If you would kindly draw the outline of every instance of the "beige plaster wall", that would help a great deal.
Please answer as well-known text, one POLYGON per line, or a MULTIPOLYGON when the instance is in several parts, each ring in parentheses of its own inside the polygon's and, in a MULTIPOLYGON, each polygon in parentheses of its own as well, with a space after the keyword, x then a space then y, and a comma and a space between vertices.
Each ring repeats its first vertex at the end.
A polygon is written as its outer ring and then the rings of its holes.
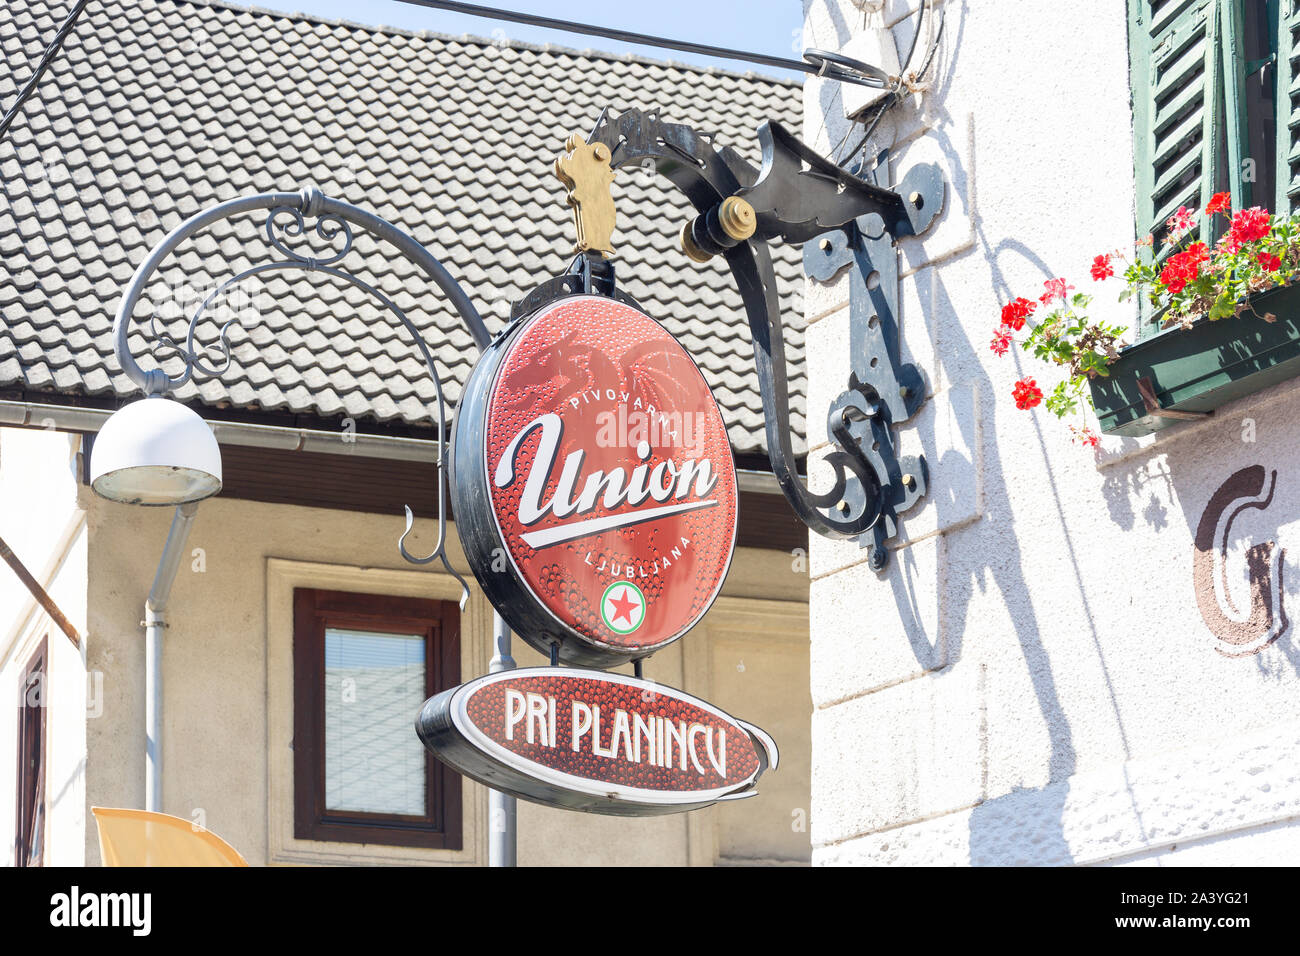
MULTIPOLYGON (((406 564, 395 550, 404 519, 217 498, 201 504, 172 598, 164 658, 164 811, 198 821, 232 843, 252 863, 413 863, 482 864, 486 858, 486 789, 465 781, 465 850, 457 852, 301 842, 292 838, 291 592, 295 584, 449 598, 458 594, 449 576, 406 564)), ((743 861, 807 862, 810 852, 804 812, 808 804, 811 699, 808 691, 807 578, 803 557, 744 548, 738 552, 722 596, 699 630, 648 662, 645 675, 705 697, 774 733, 782 749, 782 768, 763 780, 758 798, 689 815, 629 820, 565 812, 520 802, 519 853, 521 864, 672 864, 743 861)), ((140 612, 170 521, 170 511, 108 504, 83 487, 80 494, 90 527, 89 590, 92 629, 99 637, 88 647, 89 666, 104 672, 103 718, 88 724, 87 800, 91 803, 140 807, 143 799, 144 662, 140 612)), ((476 588, 462 619, 463 679, 486 672, 490 653, 491 608, 476 588)), ((429 548, 437 525, 425 519, 409 546, 416 552, 429 548)), ((515 656, 522 667, 544 661, 517 639, 515 656)), ((467 573, 454 530, 450 529, 454 566, 467 573)), ((86 840, 87 861, 99 861, 92 833, 86 840)))

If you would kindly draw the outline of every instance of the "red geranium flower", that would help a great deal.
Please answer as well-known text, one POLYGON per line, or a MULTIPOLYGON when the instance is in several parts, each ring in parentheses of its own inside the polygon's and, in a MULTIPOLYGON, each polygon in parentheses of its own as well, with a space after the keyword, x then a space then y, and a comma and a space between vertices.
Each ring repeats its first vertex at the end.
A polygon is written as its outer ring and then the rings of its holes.
POLYGON ((1065 278, 1055 278, 1044 282, 1045 292, 1040 297, 1039 301, 1045 304, 1057 297, 1064 298, 1068 290, 1074 289, 1073 285, 1067 285, 1065 278))
POLYGON ((1160 282, 1166 286, 1171 293, 1176 294, 1180 293, 1188 283, 1199 277, 1200 271, 1200 264, 1210 257, 1204 242, 1196 242, 1183 252, 1171 256, 1160 275, 1160 282))
POLYGON ((1114 270, 1110 263, 1111 259, 1111 254, 1107 253, 1096 256, 1091 267, 1091 276, 1096 281, 1101 281, 1114 275, 1114 270))
POLYGON ((1233 218, 1230 229, 1240 242, 1252 242, 1263 238, 1268 234, 1270 227, 1270 216, 1267 210, 1259 207, 1240 210, 1233 218))
POLYGON ((1278 271, 1281 265, 1281 261, 1280 257, 1269 253, 1261 252, 1257 257, 1259 264, 1263 267, 1265 271, 1272 272, 1278 271))
POLYGON ((1018 297, 1001 308, 1001 324, 1017 331, 1023 328, 1027 317, 1036 309, 1036 303, 1022 297, 1018 297))
POLYGON ((1004 325, 995 330, 993 339, 990 346, 991 351, 995 354, 999 356, 1005 355, 1009 347, 1013 341, 1012 331, 1009 327, 1004 325))
POLYGON ((1210 215, 1221 212, 1226 212, 1230 211, 1230 192, 1220 192, 1213 195, 1205 208, 1205 212, 1210 215))
POLYGON ((1042 390, 1037 387, 1035 379, 1030 377, 1025 377, 1015 383, 1013 395, 1017 408, 1024 410, 1031 409, 1041 403, 1043 396, 1042 390))

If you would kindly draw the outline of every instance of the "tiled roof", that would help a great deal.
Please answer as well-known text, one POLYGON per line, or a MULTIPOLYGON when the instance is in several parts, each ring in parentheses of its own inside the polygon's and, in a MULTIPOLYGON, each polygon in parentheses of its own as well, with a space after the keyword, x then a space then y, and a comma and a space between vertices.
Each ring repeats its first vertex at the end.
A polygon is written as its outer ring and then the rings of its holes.
MULTIPOLYGON (((756 125, 769 116, 798 129, 802 99, 799 87, 783 81, 612 55, 366 27, 212 3, 171 0, 100 0, 90 5, 0 149, 0 389, 126 398, 137 394, 112 357, 110 326, 122 289, 149 249, 187 216, 218 201, 261 191, 295 191, 308 184, 395 222, 427 246, 468 290, 493 331, 501 327, 510 303, 568 265, 572 225, 551 165, 568 132, 589 130, 602 106, 659 108, 666 118, 713 131, 757 164, 756 125)), ((252 291, 254 312, 232 327, 233 362, 221 378, 199 377, 176 397, 215 406, 428 427, 433 387, 405 332, 357 290, 316 276, 290 279, 283 272, 252 291)), ((692 265, 677 247, 676 232, 692 210, 666 180, 632 169, 617 179, 619 282, 696 355, 722 407, 737 452, 757 452, 765 443, 747 322, 733 283, 720 262, 692 265)), ((421 329, 443 369, 449 402, 456 402, 475 355, 468 333, 411 265, 382 257, 359 238, 352 270, 397 300, 421 329)), ((260 233, 263 217, 240 220, 182 246, 150 294, 159 304, 215 284, 270 255, 260 233)), ((0 105, 9 105, 72 3, 46 0, 6 0, 0 7, 0 105)), ((788 330, 794 431, 803 435, 801 267, 796 249, 775 249, 788 330)), ((169 329, 185 328, 178 311, 162 307, 169 329)), ((147 340, 139 334, 133 352, 144 356, 147 340)))

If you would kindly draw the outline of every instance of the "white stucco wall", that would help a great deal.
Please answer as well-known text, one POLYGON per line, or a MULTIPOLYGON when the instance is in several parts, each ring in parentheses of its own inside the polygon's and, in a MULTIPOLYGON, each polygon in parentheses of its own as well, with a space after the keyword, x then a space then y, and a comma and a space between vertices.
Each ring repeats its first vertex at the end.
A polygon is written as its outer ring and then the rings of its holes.
MULTIPOLYGON (((1057 378, 1018 350, 999 360, 987 348, 1002 304, 1059 275, 1096 294, 1097 315, 1132 325, 1114 282, 1094 289, 1087 270, 1094 254, 1133 243, 1133 164, 1125 3, 1114 0, 1079 6, 1044 0, 997 4, 947 0, 945 36, 928 88, 882 125, 877 145, 891 147, 896 179, 917 161, 939 162, 949 189, 941 218, 923 238, 901 241, 903 355, 928 377, 929 402, 900 431, 903 452, 928 456, 930 495, 909 515, 887 571, 872 573, 858 547, 812 536, 813 862, 837 864, 1295 863, 1300 783, 1296 754, 1300 709, 1300 644, 1292 624, 1264 651, 1237 657, 1201 614, 1193 581, 1194 535, 1211 496, 1237 470, 1258 464, 1277 478, 1269 507, 1244 510, 1232 525, 1225 555, 1228 594, 1237 608, 1250 607, 1247 548, 1271 541, 1286 552, 1281 568, 1284 611, 1300 586, 1300 442, 1296 441, 1298 390, 1286 384, 1145 440, 1107 440, 1100 456, 1071 445, 1067 428, 1043 412, 1018 411, 1011 400, 1012 382, 1030 373, 1046 391, 1057 378)), ((847 273, 831 284, 808 284, 810 422, 848 381, 847 273)), ((911 36, 915 3, 806 0, 805 46, 838 49, 862 27, 889 30, 902 54, 911 36)), ((805 137, 825 152, 844 136, 844 120, 835 86, 815 79, 806 85, 805 137)), ((816 426, 808 435, 814 475, 827 438, 816 426)))
MULTIPOLYGON (((85 838, 85 724, 95 714, 97 682, 93 675, 88 681, 82 654, 39 606, 7 564, 0 564, 0 842, 6 854, 0 864, 12 865, 15 842, 17 715, 23 673, 43 640, 47 647, 47 681, 41 698, 46 709, 45 782, 46 807, 44 860, 47 865, 81 865, 85 838)), ((86 584, 87 544, 84 516, 77 506, 77 473, 79 438, 49 430, 0 428, 0 535, 82 636, 86 634, 86 584)))

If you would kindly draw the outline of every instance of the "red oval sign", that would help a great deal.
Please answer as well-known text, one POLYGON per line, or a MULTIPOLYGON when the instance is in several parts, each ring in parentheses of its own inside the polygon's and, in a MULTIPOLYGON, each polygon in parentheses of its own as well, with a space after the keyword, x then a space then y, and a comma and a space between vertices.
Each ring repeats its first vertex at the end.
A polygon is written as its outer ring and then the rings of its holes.
POLYGON ((752 787, 762 771, 777 764, 776 744, 762 731, 680 691, 635 678, 564 668, 534 668, 485 676, 428 700, 416 724, 420 737, 439 758, 476 780, 542 802, 597 812, 631 815, 681 811, 754 794, 752 787))
MULTIPOLYGON (((456 450, 457 523, 462 526, 464 509, 476 513, 484 496, 490 513, 490 536, 499 542, 507 572, 541 613, 527 620, 511 620, 520 602, 494 576, 485 581, 474 552, 482 544, 466 541, 466 549, 493 602, 525 639, 545 650, 558 632, 562 658, 605 666, 652 653, 686 633, 708 609, 722 586, 734 548, 737 517, 736 479, 725 424, 703 376, 680 344, 654 320, 627 303, 585 294, 558 300, 522 322, 499 351, 484 356, 491 374, 469 384, 457 423, 457 446, 461 443, 462 414, 482 414, 480 475, 470 475, 464 447, 456 450)), ((489 523, 470 519, 471 530, 489 523)))

